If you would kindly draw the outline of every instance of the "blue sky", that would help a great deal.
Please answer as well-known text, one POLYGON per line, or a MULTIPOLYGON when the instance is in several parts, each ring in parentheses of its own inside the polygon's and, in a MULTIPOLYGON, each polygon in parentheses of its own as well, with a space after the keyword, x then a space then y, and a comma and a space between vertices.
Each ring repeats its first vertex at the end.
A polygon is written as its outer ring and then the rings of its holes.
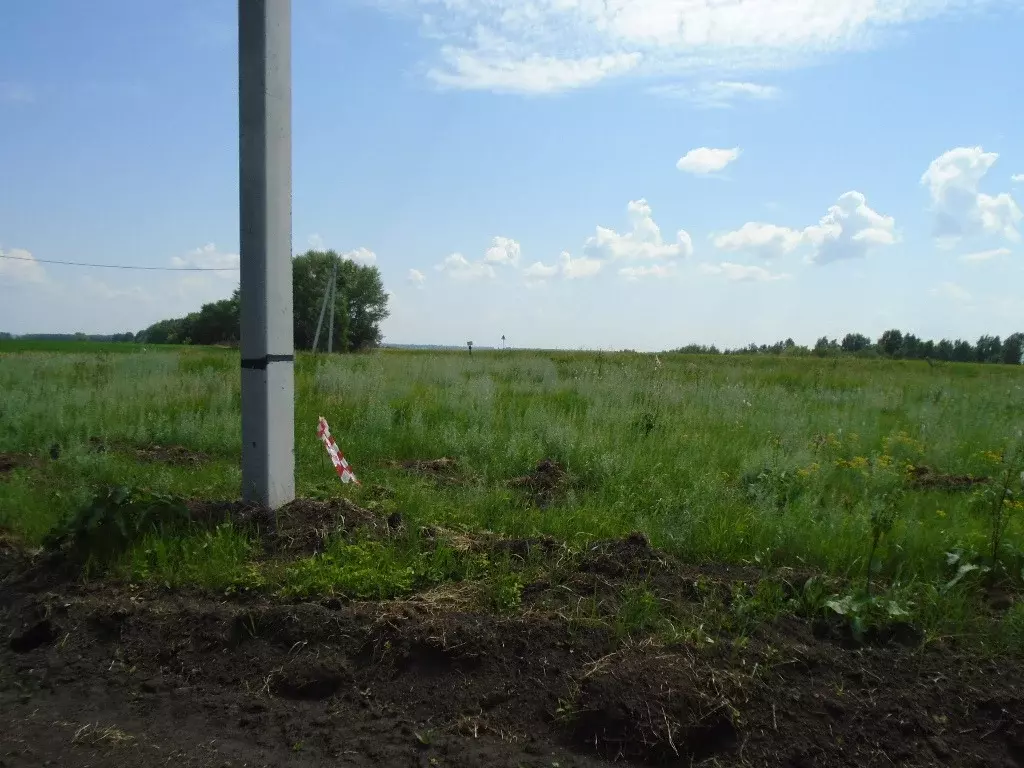
MULTIPOLYGON (((1007 0, 393 0, 293 0, 293 240, 295 252, 322 245, 379 266, 393 300, 385 338, 393 342, 498 344, 503 333, 517 346, 664 349, 692 342, 738 345, 793 336, 797 341, 897 327, 935 338, 1024 331, 1022 216, 1024 177, 1022 6, 1007 0)), ((0 331, 131 331, 230 294, 238 274, 116 271, 53 265, 27 259, 158 266, 234 266, 238 248, 236 4, 219 0, 142 3, 125 0, 36 0, 7 7, 0 31, 0 252, 19 259, 0 259, 0 331)))

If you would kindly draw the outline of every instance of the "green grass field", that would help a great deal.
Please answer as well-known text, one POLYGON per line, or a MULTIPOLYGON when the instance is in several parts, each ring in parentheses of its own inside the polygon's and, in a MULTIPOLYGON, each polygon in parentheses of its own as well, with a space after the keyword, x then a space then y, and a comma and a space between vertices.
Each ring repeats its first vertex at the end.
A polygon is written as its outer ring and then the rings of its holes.
MULTIPOLYGON (((551 536, 576 549, 595 539, 644 532, 653 545, 689 563, 749 564, 773 573, 781 569, 820 573, 838 583, 863 585, 877 534, 872 577, 877 590, 897 596, 920 622, 939 632, 973 632, 986 621, 984 568, 992 567, 993 509, 1004 529, 996 556, 999 587, 1020 593, 1024 554, 1024 512, 1019 495, 991 500, 1007 476, 1017 491, 1024 368, 844 359, 662 355, 516 352, 460 353, 385 351, 367 355, 298 358, 296 370, 296 470, 299 496, 317 498, 346 496, 366 508, 401 512, 409 535, 370 546, 341 540, 327 555, 285 564, 254 565, 250 538, 232 528, 148 533, 110 567, 120 577, 223 587, 248 579, 260 588, 384 597, 452 579, 484 578, 499 604, 508 574, 420 547, 416 531, 423 526, 517 537, 551 536), (565 468, 569 478, 548 505, 539 505, 508 481, 529 473, 545 457, 565 468), (341 486, 315 432, 321 414, 364 485, 341 486), (913 486, 913 468, 938 476, 984 476, 993 481, 967 489, 913 486), (396 461, 455 458, 455 476, 444 482, 402 469, 396 461)), ((238 354, 229 350, 122 345, 46 347, 0 344, 0 451, 12 466, 0 476, 0 527, 32 544, 92 499, 98 487, 114 485, 193 499, 232 499, 238 497, 240 447, 238 354), (141 460, 135 448, 183 446, 199 455, 193 464, 141 460)), ((1024 616, 1019 603, 1003 623, 1024 635, 1024 616)))

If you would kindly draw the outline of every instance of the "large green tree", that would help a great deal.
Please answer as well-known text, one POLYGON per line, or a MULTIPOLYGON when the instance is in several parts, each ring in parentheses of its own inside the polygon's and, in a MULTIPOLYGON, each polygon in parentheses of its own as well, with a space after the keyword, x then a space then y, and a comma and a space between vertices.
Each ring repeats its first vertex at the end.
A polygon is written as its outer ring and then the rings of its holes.
MULTIPOLYGON (((387 297, 377 266, 356 264, 332 251, 310 251, 293 259, 293 289, 294 341, 297 349, 311 349, 322 303, 333 269, 337 267, 335 292, 333 349, 342 352, 362 350, 378 346, 382 338, 380 324, 388 316, 387 297)), ((181 318, 160 321, 139 334, 140 340, 150 343, 186 343, 199 344, 236 343, 240 337, 240 296, 237 288, 231 298, 207 304, 198 311, 181 318)), ((327 308, 321 333, 320 349, 325 349, 331 308, 327 308)))

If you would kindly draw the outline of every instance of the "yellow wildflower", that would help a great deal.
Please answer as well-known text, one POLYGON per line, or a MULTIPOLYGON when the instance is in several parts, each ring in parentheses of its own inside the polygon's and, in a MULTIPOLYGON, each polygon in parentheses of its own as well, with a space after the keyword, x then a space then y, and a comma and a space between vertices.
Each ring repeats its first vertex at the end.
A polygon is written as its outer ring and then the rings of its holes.
POLYGON ((936 511, 936 515, 941 518, 945 518, 947 514, 944 510, 939 509, 937 510, 936 511))

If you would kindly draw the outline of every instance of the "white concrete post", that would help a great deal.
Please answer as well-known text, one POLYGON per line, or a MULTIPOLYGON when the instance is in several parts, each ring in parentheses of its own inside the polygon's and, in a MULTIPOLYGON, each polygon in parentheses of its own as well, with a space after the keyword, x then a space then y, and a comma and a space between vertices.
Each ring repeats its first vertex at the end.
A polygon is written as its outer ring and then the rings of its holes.
POLYGON ((242 499, 276 509, 294 499, 294 362, 291 230, 291 0, 238 0, 239 80, 241 315, 242 499))

